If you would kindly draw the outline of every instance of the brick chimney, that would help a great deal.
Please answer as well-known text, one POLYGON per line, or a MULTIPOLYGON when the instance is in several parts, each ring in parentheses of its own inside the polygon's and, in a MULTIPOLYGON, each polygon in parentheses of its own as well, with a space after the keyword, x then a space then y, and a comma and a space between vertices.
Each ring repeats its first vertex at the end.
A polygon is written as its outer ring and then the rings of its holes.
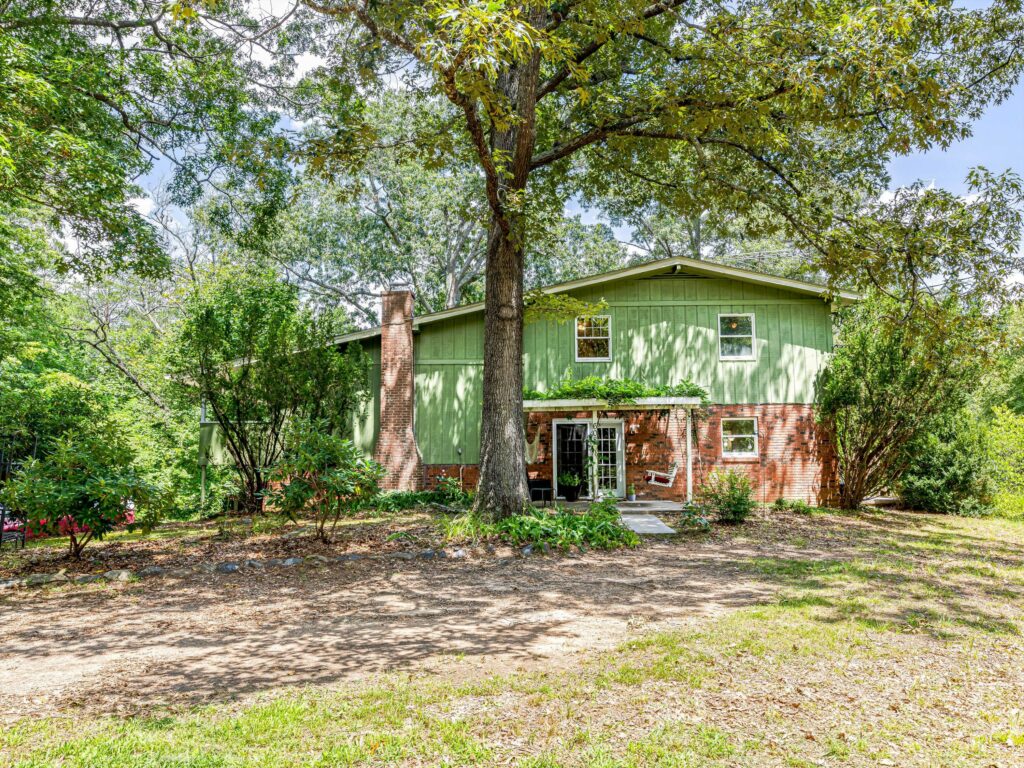
POLYGON ((412 320, 413 316, 413 294, 407 286, 398 286, 381 294, 381 332, 380 423, 374 458, 387 471, 380 485, 387 490, 417 490, 421 485, 422 463, 414 432, 414 360, 412 320))

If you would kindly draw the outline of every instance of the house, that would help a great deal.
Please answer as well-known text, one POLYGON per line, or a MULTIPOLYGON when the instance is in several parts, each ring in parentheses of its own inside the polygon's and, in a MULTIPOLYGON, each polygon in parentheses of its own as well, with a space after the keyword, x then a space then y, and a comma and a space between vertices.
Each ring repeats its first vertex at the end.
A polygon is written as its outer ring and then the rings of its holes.
MULTIPOLYGON (((527 324, 524 331, 524 386, 542 392, 556 387, 569 371, 576 379, 592 375, 668 386, 690 379, 708 391, 706 406, 697 398, 652 398, 615 406, 592 400, 526 400, 524 412, 529 477, 547 479, 588 466, 602 495, 622 496, 632 484, 639 498, 684 499, 692 497, 713 469, 725 467, 747 472, 764 503, 783 497, 821 503, 836 491, 837 475, 831 445, 816 423, 813 411, 815 380, 833 346, 833 303, 854 301, 856 294, 831 295, 823 286, 677 256, 545 288, 546 293, 566 293, 585 301, 608 303, 599 316, 571 323, 543 320, 527 324)), ((467 488, 477 483, 482 394, 483 304, 477 303, 414 318, 411 292, 396 289, 382 295, 382 326, 341 336, 338 343, 359 342, 372 357, 372 401, 356 425, 354 440, 386 468, 385 487, 407 489, 434 485, 441 476, 458 477, 467 488)))

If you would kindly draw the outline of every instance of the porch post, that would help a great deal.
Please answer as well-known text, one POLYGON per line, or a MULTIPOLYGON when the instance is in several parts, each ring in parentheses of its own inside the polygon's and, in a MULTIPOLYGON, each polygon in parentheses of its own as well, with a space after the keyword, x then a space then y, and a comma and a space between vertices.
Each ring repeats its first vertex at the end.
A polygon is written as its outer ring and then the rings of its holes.
POLYGON ((692 408, 688 407, 686 410, 686 497, 688 503, 692 501, 692 408))

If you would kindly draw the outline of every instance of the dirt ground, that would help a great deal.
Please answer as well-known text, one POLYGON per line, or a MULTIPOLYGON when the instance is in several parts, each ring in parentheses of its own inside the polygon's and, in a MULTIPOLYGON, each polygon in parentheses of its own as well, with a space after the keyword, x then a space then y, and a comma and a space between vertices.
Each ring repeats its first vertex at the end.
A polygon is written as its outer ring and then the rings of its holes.
MULTIPOLYGON (((582 654, 615 646, 634 633, 693 624, 705 617, 773 599, 787 583, 750 566, 755 558, 837 559, 863 556, 865 546, 878 545, 937 519, 912 515, 813 516, 768 513, 740 528, 646 543, 634 551, 524 557, 479 556, 461 560, 401 560, 386 558, 238 574, 199 575, 178 581, 155 579, 130 584, 22 590, 0 597, 0 712, 5 719, 81 708, 110 713, 142 712, 167 706, 229 701, 293 686, 334 684, 397 670, 443 673, 447 665, 458 665, 459 674, 574 665, 582 654)), ((1010 554, 1019 562, 1024 552, 1010 554)))

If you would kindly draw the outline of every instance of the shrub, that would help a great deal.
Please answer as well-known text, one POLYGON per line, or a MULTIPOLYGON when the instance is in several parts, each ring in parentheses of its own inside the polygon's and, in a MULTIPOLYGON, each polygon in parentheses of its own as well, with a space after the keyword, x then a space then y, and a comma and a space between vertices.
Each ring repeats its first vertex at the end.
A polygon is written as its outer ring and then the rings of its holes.
POLYGON ((720 522, 730 524, 742 523, 754 509, 755 503, 750 479, 743 473, 731 469, 729 470, 717 470, 712 473, 704 484, 700 492, 700 503, 707 510, 714 513, 720 522))
POLYGON ((369 509, 374 509, 383 513, 394 513, 431 504, 441 504, 447 506, 467 506, 471 499, 471 494, 463 489, 460 480, 455 477, 442 476, 439 480, 435 489, 426 491, 392 491, 381 493, 371 499, 367 499, 362 506, 369 509))
POLYGON ((85 546, 93 539, 100 539, 120 524, 138 524, 148 528, 155 524, 170 500, 157 487, 142 478, 132 464, 133 455, 116 433, 106 427, 93 432, 70 432, 58 439, 52 451, 42 460, 30 459, 0 492, 0 502, 24 517, 28 526, 35 531, 69 536, 69 554, 78 560, 85 546))
POLYGON ((943 420, 938 427, 908 445, 908 467, 897 483, 897 490, 904 504, 912 509, 967 516, 978 516, 987 512, 991 502, 992 492, 991 473, 984 432, 969 414, 961 413, 943 420))
POLYGON ((284 457, 271 474, 271 480, 278 484, 267 496, 276 510, 294 519, 304 512, 313 512, 317 538, 324 540, 332 538, 341 516, 353 514, 367 499, 375 497, 383 470, 378 464, 365 458, 353 443, 331 432, 327 423, 322 421, 298 421, 290 428, 284 457))
POLYGON ((813 513, 816 508, 801 500, 788 500, 780 496, 773 504, 773 508, 778 511, 790 511, 798 514, 809 515, 813 513))
POLYGON ((639 545, 639 537, 621 523, 615 501, 606 500, 592 503, 584 513, 578 514, 563 508, 556 508, 552 511, 539 509, 501 519, 495 525, 496 533, 504 540, 515 545, 548 543, 552 546, 564 549, 572 545, 606 549, 639 545))
POLYGON ((695 528, 701 531, 706 531, 710 530, 710 522, 702 506, 688 503, 683 506, 680 516, 680 526, 686 528, 695 528))

